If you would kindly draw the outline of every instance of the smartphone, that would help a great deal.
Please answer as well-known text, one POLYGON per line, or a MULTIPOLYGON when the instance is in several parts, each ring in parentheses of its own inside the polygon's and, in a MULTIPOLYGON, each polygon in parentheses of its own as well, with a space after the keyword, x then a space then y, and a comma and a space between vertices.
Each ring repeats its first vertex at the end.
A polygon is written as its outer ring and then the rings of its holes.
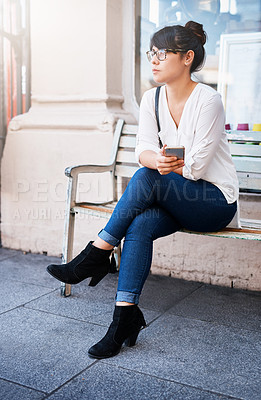
POLYGON ((179 159, 183 159, 184 161, 185 153, 185 148, 184 146, 168 147, 168 146, 165 148, 165 152, 166 156, 175 156, 179 159))

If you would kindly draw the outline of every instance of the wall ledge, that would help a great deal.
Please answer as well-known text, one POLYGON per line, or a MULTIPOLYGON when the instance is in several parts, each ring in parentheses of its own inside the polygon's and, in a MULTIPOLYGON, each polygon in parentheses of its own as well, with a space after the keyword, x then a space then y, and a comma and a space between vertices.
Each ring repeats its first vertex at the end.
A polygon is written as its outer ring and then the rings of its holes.
POLYGON ((85 104, 94 103, 99 103, 103 102, 107 104, 110 104, 111 102, 121 104, 124 102, 124 97, 120 95, 111 95, 107 94, 102 96, 92 95, 88 96, 84 95, 62 95, 58 96, 42 95, 33 95, 31 98, 32 102, 41 104, 42 103, 87 103, 85 104))

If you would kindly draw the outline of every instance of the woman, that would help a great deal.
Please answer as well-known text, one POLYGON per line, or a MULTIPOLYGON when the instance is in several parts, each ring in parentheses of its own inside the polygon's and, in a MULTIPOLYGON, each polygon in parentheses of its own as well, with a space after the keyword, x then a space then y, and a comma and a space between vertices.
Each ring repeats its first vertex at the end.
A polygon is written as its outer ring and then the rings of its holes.
POLYGON ((151 40, 151 47, 147 54, 150 61, 155 82, 161 86, 159 98, 159 121, 161 128, 159 132, 155 111, 155 88, 149 90, 144 94, 140 108, 140 119, 136 150, 137 159, 142 167, 134 175, 117 205, 109 221, 94 242, 90 242, 87 246, 77 257, 67 264, 61 265, 50 265, 47 270, 56 278, 66 283, 77 283, 88 277, 92 277, 90 284, 95 285, 110 271, 110 257, 113 247, 118 246, 125 236, 124 240, 113 321, 104 338, 89 349, 88 356, 100 359, 116 355, 124 342, 130 346, 134 345, 141 328, 145 326, 145 321, 142 313, 138 307, 139 297, 151 266, 153 241, 183 228, 196 231, 216 231, 225 227, 232 219, 237 210, 238 187, 236 172, 231 158, 224 128, 224 112, 220 96, 214 89, 191 80, 191 74, 202 66, 205 55, 204 47, 206 36, 202 26, 190 20, 184 27, 178 25, 164 28, 154 34, 151 40), (185 147, 185 160, 166 155, 166 145, 171 146, 181 145, 185 147))

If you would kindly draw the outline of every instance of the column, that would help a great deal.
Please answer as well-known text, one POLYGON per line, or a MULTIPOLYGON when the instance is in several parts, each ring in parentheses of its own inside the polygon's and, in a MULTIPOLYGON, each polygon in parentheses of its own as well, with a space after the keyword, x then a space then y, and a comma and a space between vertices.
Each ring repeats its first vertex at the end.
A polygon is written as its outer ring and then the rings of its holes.
MULTIPOLYGON (((122 0, 101 0, 94 2, 90 0, 44 0, 31 0, 32 99, 32 106, 28 113, 18 116, 12 120, 9 126, 1 168, 2 178, 2 202, 1 206, 2 224, 1 230, 3 246, 28 251, 59 255, 62 250, 62 243, 67 179, 64 175, 64 170, 67 166, 80 164, 105 163, 109 158, 115 122, 118 117, 134 122, 134 117, 123 109, 122 78, 122 25, 122 0)), ((80 200, 107 199, 111 196, 106 178, 86 177, 80 183, 80 200)), ((91 239, 104 222, 86 217, 76 225, 76 235, 82 243, 91 239)))

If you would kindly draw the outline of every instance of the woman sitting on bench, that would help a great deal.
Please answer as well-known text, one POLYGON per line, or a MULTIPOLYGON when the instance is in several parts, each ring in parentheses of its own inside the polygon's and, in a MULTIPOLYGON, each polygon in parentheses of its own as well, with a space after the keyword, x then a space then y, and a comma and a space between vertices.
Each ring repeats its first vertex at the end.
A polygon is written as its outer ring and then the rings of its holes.
POLYGON ((134 174, 108 222, 94 242, 90 242, 78 256, 65 265, 48 265, 48 272, 60 281, 70 284, 76 284, 91 276, 90 285, 94 286, 110 271, 111 265, 110 257, 113 248, 125 238, 122 253, 113 321, 103 339, 89 349, 88 356, 100 359, 114 356, 119 352, 124 342, 130 346, 134 345, 141 328, 146 325, 142 312, 138 307, 139 297, 151 266, 154 240, 173 233, 183 228, 197 232, 217 231, 225 227, 233 218, 237 210, 238 188, 237 176, 232 160, 224 128, 225 118, 220 95, 209 86, 191 80, 191 74, 202 66, 205 56, 204 46, 206 37, 202 24, 190 21, 184 27, 179 25, 165 27, 154 34, 147 55, 151 65, 154 79, 157 84, 163 85, 158 93, 157 107, 155 111, 156 88, 148 90, 143 96, 140 108, 140 117, 136 151, 137 158, 142 167, 134 174), (185 156, 173 156, 177 150, 183 152, 185 147, 185 156))

